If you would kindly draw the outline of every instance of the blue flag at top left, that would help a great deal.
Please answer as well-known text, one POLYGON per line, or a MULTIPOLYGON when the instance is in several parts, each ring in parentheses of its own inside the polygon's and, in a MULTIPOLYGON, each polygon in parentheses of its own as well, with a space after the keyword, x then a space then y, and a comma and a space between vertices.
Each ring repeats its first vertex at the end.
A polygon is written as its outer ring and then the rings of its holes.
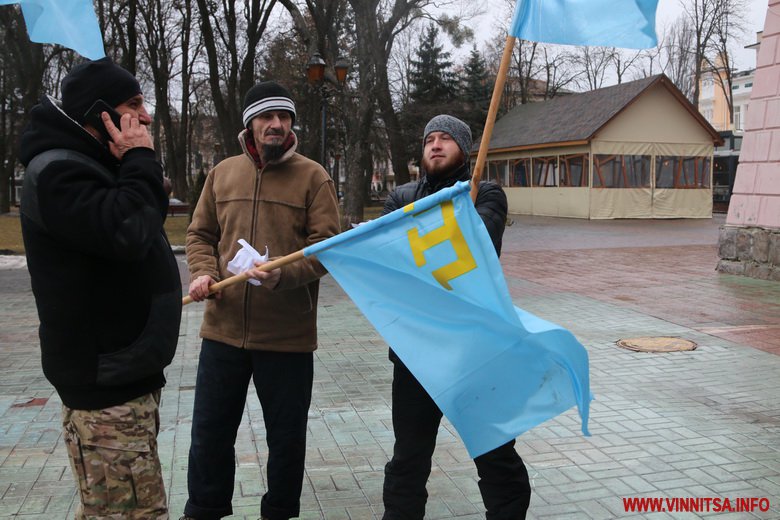
POLYGON ((105 52, 101 32, 95 12, 92 0, 0 0, 0 5, 20 4, 30 40, 35 42, 42 43, 58 44, 73 49, 83 56, 92 60, 96 60, 105 56, 105 52))

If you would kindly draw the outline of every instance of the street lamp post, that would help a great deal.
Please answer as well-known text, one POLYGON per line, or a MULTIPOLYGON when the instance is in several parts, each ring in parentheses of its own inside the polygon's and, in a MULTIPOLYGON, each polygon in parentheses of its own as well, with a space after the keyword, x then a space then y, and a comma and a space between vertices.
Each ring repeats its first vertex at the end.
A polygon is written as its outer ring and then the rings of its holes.
MULTIPOLYGON (((335 76, 326 72, 326 63, 319 53, 315 53, 310 59, 307 64, 307 78, 310 84, 319 87, 321 96, 321 141, 320 139, 321 164, 330 175, 326 152, 327 118, 327 111, 328 99, 330 95, 328 88, 328 82, 340 90, 344 85, 349 66, 349 62, 344 58, 340 56, 334 65, 335 76)), ((338 194, 338 177, 334 178, 335 187, 338 194)))

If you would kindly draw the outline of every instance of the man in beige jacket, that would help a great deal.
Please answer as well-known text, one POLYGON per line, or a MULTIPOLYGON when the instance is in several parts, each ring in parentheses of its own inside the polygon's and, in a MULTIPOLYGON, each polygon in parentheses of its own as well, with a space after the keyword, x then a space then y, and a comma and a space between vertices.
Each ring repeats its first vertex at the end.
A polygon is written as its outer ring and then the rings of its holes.
MULTIPOLYGON (((263 410, 269 454, 267 464, 268 489, 261 502, 261 517, 270 520, 284 520, 298 516, 304 469, 307 421, 313 382, 313 352, 317 347, 316 313, 319 279, 327 272, 316 259, 307 258, 267 273, 252 269, 249 274, 262 285, 236 284, 208 299, 201 331, 202 343, 197 376, 188 471, 189 498, 182 517, 200 520, 218 519, 231 514, 235 471, 234 443, 243 412, 249 381, 253 380, 263 410)), ((232 275, 226 269, 240 248, 238 240, 243 239, 260 252, 267 247, 271 257, 284 256, 339 233, 338 205, 333 183, 324 168, 296 152, 297 138, 291 129, 295 119, 295 106, 286 88, 269 80, 251 88, 245 96, 243 118, 245 128, 238 136, 245 153, 223 160, 209 173, 187 233, 186 249, 191 278, 189 294, 196 302, 209 298, 208 286, 232 275)))

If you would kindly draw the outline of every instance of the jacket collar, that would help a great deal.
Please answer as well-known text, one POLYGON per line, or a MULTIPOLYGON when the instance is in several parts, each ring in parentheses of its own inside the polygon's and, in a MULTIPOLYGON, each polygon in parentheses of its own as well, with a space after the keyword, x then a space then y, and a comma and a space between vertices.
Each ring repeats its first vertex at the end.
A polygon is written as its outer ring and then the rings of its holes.
POLYGON ((269 164, 280 164, 290 159, 296 152, 298 143, 296 134, 291 130, 289 135, 284 144, 287 148, 283 155, 278 159, 264 163, 255 145, 251 130, 245 129, 238 134, 238 139, 244 153, 260 170, 269 164))

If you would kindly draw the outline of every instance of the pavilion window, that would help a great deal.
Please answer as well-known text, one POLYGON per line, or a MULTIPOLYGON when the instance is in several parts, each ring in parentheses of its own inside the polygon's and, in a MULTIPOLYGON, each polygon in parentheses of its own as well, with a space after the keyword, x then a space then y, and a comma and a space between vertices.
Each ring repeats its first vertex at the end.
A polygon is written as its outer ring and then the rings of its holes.
POLYGON ((529 187, 531 184, 531 158, 520 158, 518 159, 514 159, 510 161, 511 173, 511 182, 510 186, 515 187, 529 187))
POLYGON ((508 186, 508 175, 507 160, 495 160, 488 162, 488 170, 487 181, 496 183, 500 186, 508 186))
POLYGON ((657 188, 691 189, 710 187, 710 157, 702 156, 685 157, 681 156, 658 156, 656 159, 656 168, 655 183, 657 188))
POLYGON ((589 184, 589 165, 588 154, 574 154, 572 155, 565 155, 560 157, 560 186, 573 187, 587 187, 589 184))
POLYGON ((594 168, 593 187, 600 188, 641 188, 650 187, 650 156, 644 155, 611 155, 601 154, 594 156, 594 168))
POLYGON ((557 156, 550 156, 548 157, 534 157, 532 161, 534 175, 533 178, 533 185, 536 187, 554 187, 558 186, 558 160, 557 156))

